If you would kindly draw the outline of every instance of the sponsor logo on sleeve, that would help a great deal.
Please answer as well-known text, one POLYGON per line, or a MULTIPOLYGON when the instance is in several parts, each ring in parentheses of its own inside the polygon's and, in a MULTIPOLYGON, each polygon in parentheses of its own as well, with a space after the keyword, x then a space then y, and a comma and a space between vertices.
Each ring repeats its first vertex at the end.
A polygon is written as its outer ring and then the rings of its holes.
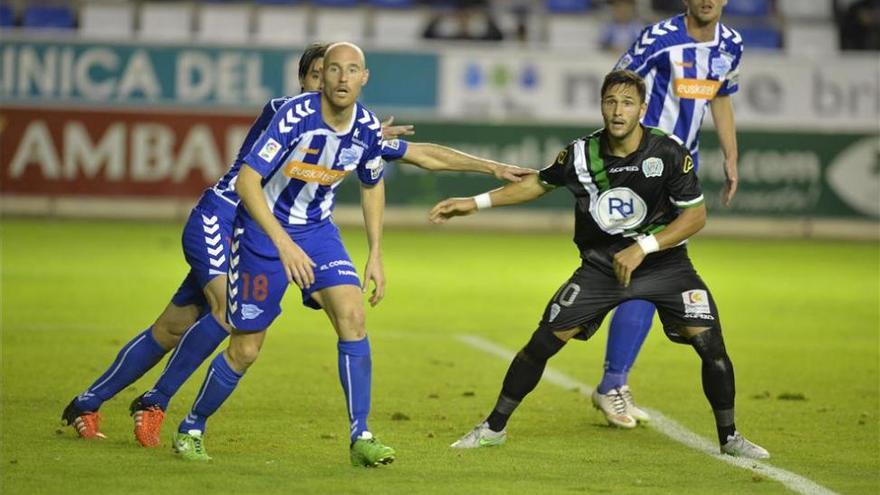
POLYGON ((555 163, 561 165, 565 163, 568 153, 568 148, 565 148, 558 154, 555 163))
POLYGON ((281 148, 281 144, 270 137, 263 146, 259 152, 258 155, 267 162, 271 162, 279 152, 281 148))
POLYGON ((651 157, 646 159, 642 163, 642 172, 646 178, 657 177, 661 177, 663 173, 664 168, 664 164, 661 158, 655 157, 651 157))
POLYGON ((370 177, 372 180, 376 180, 381 177, 382 173, 384 169, 384 164, 383 160, 379 156, 366 164, 366 168, 370 173, 370 177))
POLYGON ((686 155, 684 160, 682 169, 682 173, 685 174, 689 173, 694 167, 694 163, 692 158, 689 154, 687 155, 686 155))
POLYGON ((616 70, 625 69, 631 65, 633 61, 633 57, 627 52, 618 62, 615 68, 616 70))

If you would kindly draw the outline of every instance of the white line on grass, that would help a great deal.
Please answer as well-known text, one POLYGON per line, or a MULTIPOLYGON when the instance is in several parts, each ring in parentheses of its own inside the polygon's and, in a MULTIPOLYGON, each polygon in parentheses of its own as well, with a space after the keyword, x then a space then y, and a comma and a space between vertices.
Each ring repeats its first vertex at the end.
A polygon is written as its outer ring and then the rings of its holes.
MULTIPOLYGON (((717 445, 713 442, 692 432, 677 422, 665 416, 659 411, 640 406, 653 417, 648 425, 660 433, 675 441, 693 449, 704 453, 716 459, 746 470, 752 471, 777 481, 793 491, 807 495, 836 495, 834 492, 808 479, 789 471, 774 467, 764 462, 730 456, 719 453, 717 445)), ((456 339, 470 346, 508 361, 514 357, 514 352, 479 336, 469 335, 460 335, 456 339)), ((582 395, 589 397, 592 392, 592 387, 558 371, 547 367, 542 379, 565 389, 578 389, 582 395)))

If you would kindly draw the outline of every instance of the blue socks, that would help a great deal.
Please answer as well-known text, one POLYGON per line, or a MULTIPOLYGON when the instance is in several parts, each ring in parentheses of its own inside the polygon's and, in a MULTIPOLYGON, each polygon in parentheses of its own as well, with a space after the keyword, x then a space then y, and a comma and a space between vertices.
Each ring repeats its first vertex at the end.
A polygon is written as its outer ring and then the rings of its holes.
POLYGON ((193 430, 205 431, 206 421, 224 402, 232 393, 243 375, 236 372, 230 367, 225 358, 225 353, 219 353, 213 360, 209 369, 207 377, 200 390, 191 411, 179 425, 178 431, 184 433, 193 430))
POLYGON ((84 392, 75 399, 76 407, 81 411, 97 411, 104 402, 135 381, 157 364, 167 351, 161 347, 152 335, 152 326, 128 342, 119 352, 111 366, 84 392))
POLYGON ((141 404, 145 407, 158 406, 163 410, 167 410, 170 399, 178 391, 181 386, 229 335, 210 312, 201 317, 182 337, 155 386, 142 397, 141 404))
POLYGON ((349 416, 351 441, 354 442, 363 431, 368 431, 367 418, 370 409, 371 391, 371 365, 370 346, 367 336, 363 339, 358 341, 339 341, 337 346, 338 350, 338 363, 340 380, 346 399, 346 405, 349 416))
POLYGON ((650 329, 655 310, 654 305, 648 301, 640 300, 630 300, 618 306, 611 321, 606 350, 605 371, 602 380, 596 389, 603 395, 612 389, 621 387, 627 383, 628 374, 650 329))

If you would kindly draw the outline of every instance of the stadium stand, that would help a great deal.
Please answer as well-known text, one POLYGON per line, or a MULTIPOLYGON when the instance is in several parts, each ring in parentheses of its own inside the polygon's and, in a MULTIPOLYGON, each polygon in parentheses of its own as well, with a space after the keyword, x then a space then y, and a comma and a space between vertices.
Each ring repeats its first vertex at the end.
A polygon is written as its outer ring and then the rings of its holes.
POLYGON ((141 39, 157 41, 187 41, 192 38, 193 26, 193 4, 183 2, 179 3, 168 3, 148 2, 141 5, 140 16, 140 25, 138 31, 138 35, 141 39))
POLYGON ((84 37, 102 39, 128 39, 134 34, 135 4, 126 2, 88 1, 82 4, 79 11, 80 26, 79 31, 84 37))

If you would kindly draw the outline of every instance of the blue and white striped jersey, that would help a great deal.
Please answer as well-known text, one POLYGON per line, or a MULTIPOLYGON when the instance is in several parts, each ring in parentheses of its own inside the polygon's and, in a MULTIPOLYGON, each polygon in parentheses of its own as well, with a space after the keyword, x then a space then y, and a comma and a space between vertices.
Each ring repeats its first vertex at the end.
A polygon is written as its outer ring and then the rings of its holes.
POLYGON ((242 164, 255 143, 265 132, 273 118, 281 106, 293 97, 288 96, 284 96, 279 98, 269 100, 263 108, 260 114, 252 125, 241 146, 234 162, 228 171, 217 182, 211 189, 219 196, 234 206, 238 205, 240 199, 235 190, 235 182, 242 164))
POLYGON ((338 133, 324 123, 321 114, 321 93, 304 93, 283 103, 244 158, 245 162, 263 177, 262 184, 265 201, 282 226, 298 226, 317 223, 330 217, 334 206, 335 190, 349 173, 356 172, 361 182, 370 185, 376 184, 382 179, 384 171, 381 142, 381 124, 378 118, 360 103, 356 103, 348 129, 338 133))
POLYGON ((647 92, 648 106, 643 122, 646 126, 657 127, 679 138, 696 160, 699 140, 699 132, 708 104, 715 96, 734 94, 738 89, 738 75, 743 46, 740 34, 719 22, 713 40, 708 42, 697 42, 688 35, 685 23, 685 15, 682 14, 645 28, 639 38, 617 63, 616 68, 633 70, 645 79, 647 92))

